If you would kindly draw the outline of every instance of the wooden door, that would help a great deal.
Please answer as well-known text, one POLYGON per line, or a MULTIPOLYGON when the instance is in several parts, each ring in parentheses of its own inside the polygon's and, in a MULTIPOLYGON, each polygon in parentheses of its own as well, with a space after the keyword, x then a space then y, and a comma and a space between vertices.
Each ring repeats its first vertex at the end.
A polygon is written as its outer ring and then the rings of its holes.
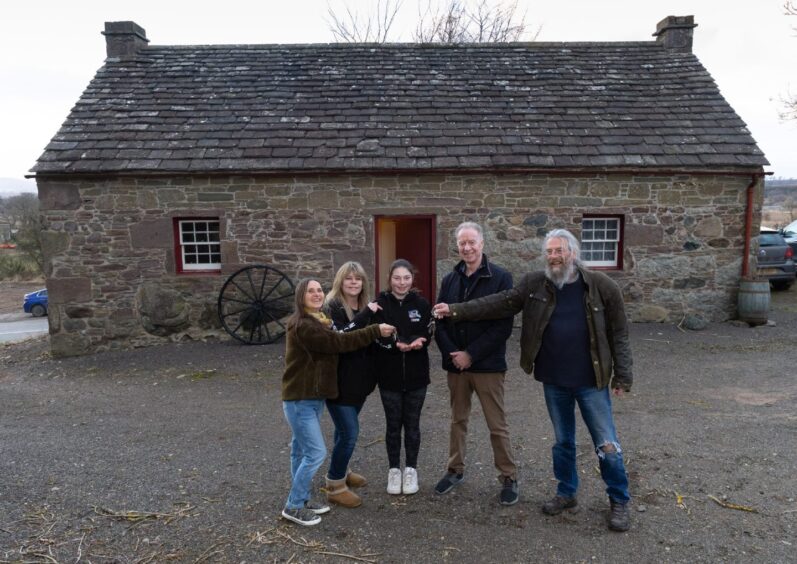
POLYGON ((434 216, 376 216, 375 222, 376 267, 375 286, 377 293, 390 287, 387 282, 390 264, 398 258, 406 259, 415 266, 417 273, 415 279, 415 286, 428 301, 433 304, 436 298, 436 274, 435 265, 436 233, 434 216))

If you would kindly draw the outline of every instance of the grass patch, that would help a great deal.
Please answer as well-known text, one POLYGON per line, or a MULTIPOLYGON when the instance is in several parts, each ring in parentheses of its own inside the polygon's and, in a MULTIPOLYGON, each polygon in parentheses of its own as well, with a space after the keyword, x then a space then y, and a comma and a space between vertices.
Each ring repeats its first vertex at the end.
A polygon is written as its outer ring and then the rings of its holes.
POLYGON ((14 280, 21 281, 30 280, 41 276, 41 272, 35 261, 25 255, 15 254, 0 254, 0 280, 14 280))

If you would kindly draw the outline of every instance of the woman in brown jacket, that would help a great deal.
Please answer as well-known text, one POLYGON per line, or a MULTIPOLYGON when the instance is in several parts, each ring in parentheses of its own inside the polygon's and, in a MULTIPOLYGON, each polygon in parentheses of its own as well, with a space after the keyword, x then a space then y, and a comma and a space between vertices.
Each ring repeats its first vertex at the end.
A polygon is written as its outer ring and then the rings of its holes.
POLYGON ((315 525, 321 521, 319 515, 330 511, 329 506, 309 499, 313 477, 325 459, 327 451, 320 425, 325 399, 338 397, 337 376, 338 354, 367 346, 377 338, 390 336, 395 328, 385 323, 346 333, 335 332, 331 327, 331 321, 321 311, 324 301, 324 293, 319 281, 304 278, 297 286, 295 294, 295 311, 287 322, 285 362, 286 366, 282 381, 282 396, 285 418, 292 430, 291 451, 291 470, 292 486, 282 516, 300 525, 315 525))

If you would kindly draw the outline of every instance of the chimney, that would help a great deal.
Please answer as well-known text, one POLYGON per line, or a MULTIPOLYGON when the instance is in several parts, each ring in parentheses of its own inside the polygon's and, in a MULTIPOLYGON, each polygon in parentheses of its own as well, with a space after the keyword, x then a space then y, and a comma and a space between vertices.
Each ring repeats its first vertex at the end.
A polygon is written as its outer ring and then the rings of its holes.
POLYGON ((149 40, 147 39, 145 30, 134 22, 130 21, 122 21, 120 22, 105 22, 105 31, 101 32, 106 36, 106 52, 108 58, 125 59, 133 59, 141 49, 145 48, 149 40))
POLYGON ((694 16, 691 15, 687 16, 669 16, 660 21, 657 25, 656 31, 653 35, 658 43, 662 44, 665 49, 680 52, 691 53, 693 41, 693 29, 698 25, 694 23, 694 16))

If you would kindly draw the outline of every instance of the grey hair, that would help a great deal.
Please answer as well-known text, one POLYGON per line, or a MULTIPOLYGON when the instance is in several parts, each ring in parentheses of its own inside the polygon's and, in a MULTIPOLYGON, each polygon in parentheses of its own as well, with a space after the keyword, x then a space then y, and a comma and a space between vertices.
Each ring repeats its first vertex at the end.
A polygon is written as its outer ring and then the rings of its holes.
POLYGON ((466 229, 472 229, 477 232, 477 233, 481 241, 484 239, 483 234, 483 229, 478 223, 467 221, 460 224, 455 230, 455 238, 458 238, 460 232, 466 229))
POLYGON ((576 264, 580 264, 580 245, 578 240, 569 230, 558 228, 550 231, 546 234, 542 244, 543 255, 546 250, 547 244, 551 239, 558 238, 564 240, 568 248, 572 252, 574 263, 576 264))

